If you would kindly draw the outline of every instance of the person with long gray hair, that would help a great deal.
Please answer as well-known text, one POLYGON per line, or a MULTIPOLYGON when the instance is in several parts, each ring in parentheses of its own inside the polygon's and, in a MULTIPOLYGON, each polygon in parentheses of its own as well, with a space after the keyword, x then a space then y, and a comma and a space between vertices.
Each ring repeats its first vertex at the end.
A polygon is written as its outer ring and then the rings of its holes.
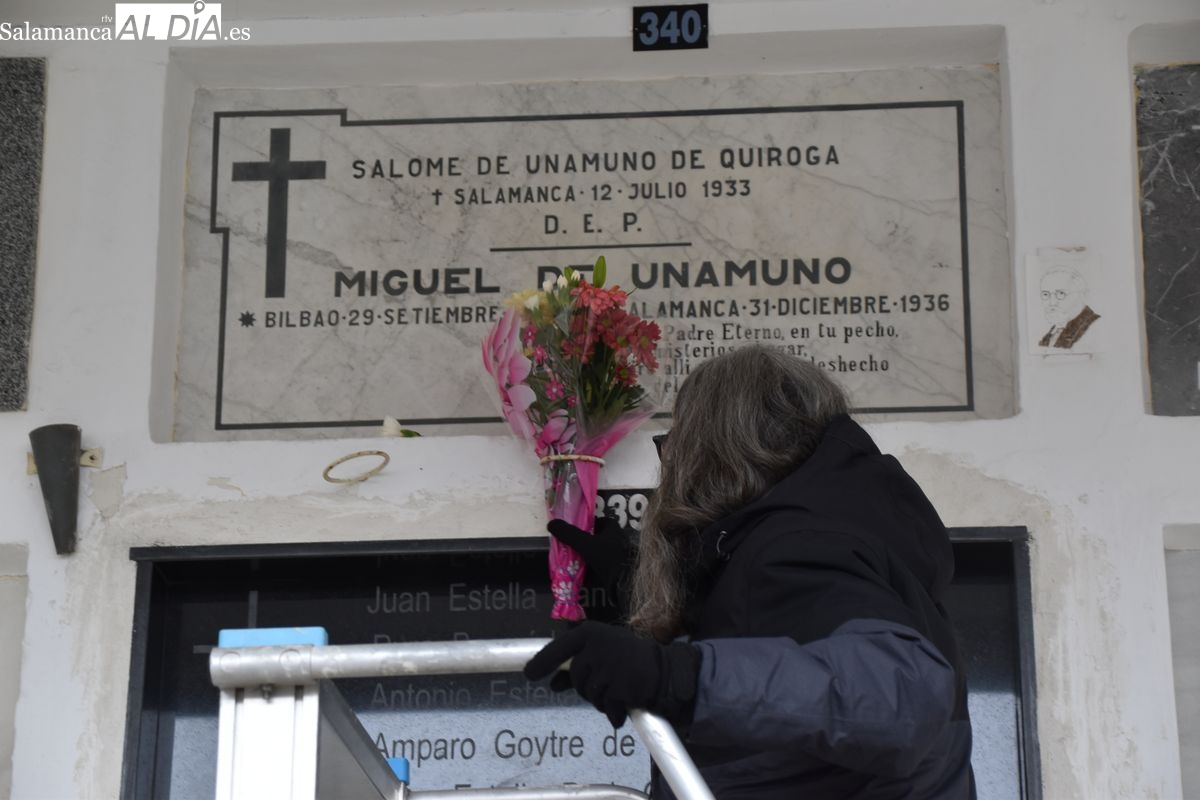
MULTIPOLYGON (((847 396, 825 371, 810 362, 756 344, 717 357, 695 367, 677 391, 673 426, 662 445, 660 483, 647 508, 629 588, 628 625, 588 621, 567 629, 528 662, 524 673, 531 681, 548 676, 570 658, 570 669, 550 682, 557 689, 572 687, 619 727, 634 707, 660 714, 674 725, 715 796, 721 800, 791 798, 970 800, 975 797, 965 676, 952 627, 940 601, 953 575, 953 555, 945 527, 925 494, 894 458, 881 453, 865 430, 849 417, 847 396)), ((672 798, 669 786, 654 772, 652 798, 672 798)), ((554 534, 570 544, 573 535, 559 524, 554 534)), ((598 536, 584 558, 595 557, 602 539, 598 536)))

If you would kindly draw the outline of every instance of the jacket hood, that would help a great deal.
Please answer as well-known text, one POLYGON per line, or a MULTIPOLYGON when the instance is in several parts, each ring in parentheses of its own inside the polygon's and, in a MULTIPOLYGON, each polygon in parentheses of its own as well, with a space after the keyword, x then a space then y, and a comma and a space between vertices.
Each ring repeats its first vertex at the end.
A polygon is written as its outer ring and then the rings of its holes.
POLYGON ((953 554, 945 526, 923 491, 892 456, 882 454, 865 430, 846 415, 838 416, 830 423, 815 451, 799 468, 752 503, 703 530, 700 538, 705 562, 725 560, 768 516, 799 531, 812 530, 842 532, 884 544, 921 583, 936 603, 940 601, 953 576, 953 554))

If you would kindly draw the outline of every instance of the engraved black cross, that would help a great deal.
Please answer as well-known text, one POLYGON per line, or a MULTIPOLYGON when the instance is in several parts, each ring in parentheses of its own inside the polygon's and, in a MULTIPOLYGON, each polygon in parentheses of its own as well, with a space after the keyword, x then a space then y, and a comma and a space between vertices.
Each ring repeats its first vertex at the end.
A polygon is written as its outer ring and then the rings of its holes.
POLYGON ((295 179, 324 179, 326 161, 290 161, 290 128, 272 128, 271 132, 269 162, 234 162, 233 167, 233 181, 268 181, 268 204, 266 260, 266 298, 285 297, 288 192, 288 181, 295 179))

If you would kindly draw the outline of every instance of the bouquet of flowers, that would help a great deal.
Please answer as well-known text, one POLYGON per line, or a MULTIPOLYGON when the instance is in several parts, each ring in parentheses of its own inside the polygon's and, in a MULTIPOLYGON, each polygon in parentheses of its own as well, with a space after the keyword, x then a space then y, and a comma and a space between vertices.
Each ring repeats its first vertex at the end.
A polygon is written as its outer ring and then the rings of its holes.
MULTIPOLYGON (((638 382, 642 372, 653 372, 658 366, 654 351, 661 334, 657 325, 624 310, 628 294, 617 286, 605 288, 605 264, 603 257, 597 260, 590 283, 569 267, 557 280, 547 280, 541 288, 515 293, 507 303, 506 311, 482 343, 484 365, 496 382, 503 414, 515 434, 530 442, 544 469, 545 499, 549 514, 591 533, 593 527, 599 472, 605 453, 653 412, 644 389, 638 382)), ((585 570, 578 554, 551 537, 550 568, 554 619, 580 620, 585 616, 578 597, 585 570)))

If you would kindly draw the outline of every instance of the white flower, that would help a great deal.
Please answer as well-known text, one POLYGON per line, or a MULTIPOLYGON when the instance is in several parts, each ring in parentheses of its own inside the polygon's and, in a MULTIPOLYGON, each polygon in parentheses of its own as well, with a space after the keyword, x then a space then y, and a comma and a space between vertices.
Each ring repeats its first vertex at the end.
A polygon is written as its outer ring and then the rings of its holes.
POLYGON ((541 301, 541 294, 531 294, 524 302, 525 308, 531 311, 537 310, 541 301))
POLYGON ((552 278, 547 278, 542 285, 542 291, 548 294, 552 293, 555 288, 555 280, 552 278))
POLYGON ((560 274, 557 279, 557 286, 560 288, 564 288, 568 285, 568 281, 565 275, 560 274))

